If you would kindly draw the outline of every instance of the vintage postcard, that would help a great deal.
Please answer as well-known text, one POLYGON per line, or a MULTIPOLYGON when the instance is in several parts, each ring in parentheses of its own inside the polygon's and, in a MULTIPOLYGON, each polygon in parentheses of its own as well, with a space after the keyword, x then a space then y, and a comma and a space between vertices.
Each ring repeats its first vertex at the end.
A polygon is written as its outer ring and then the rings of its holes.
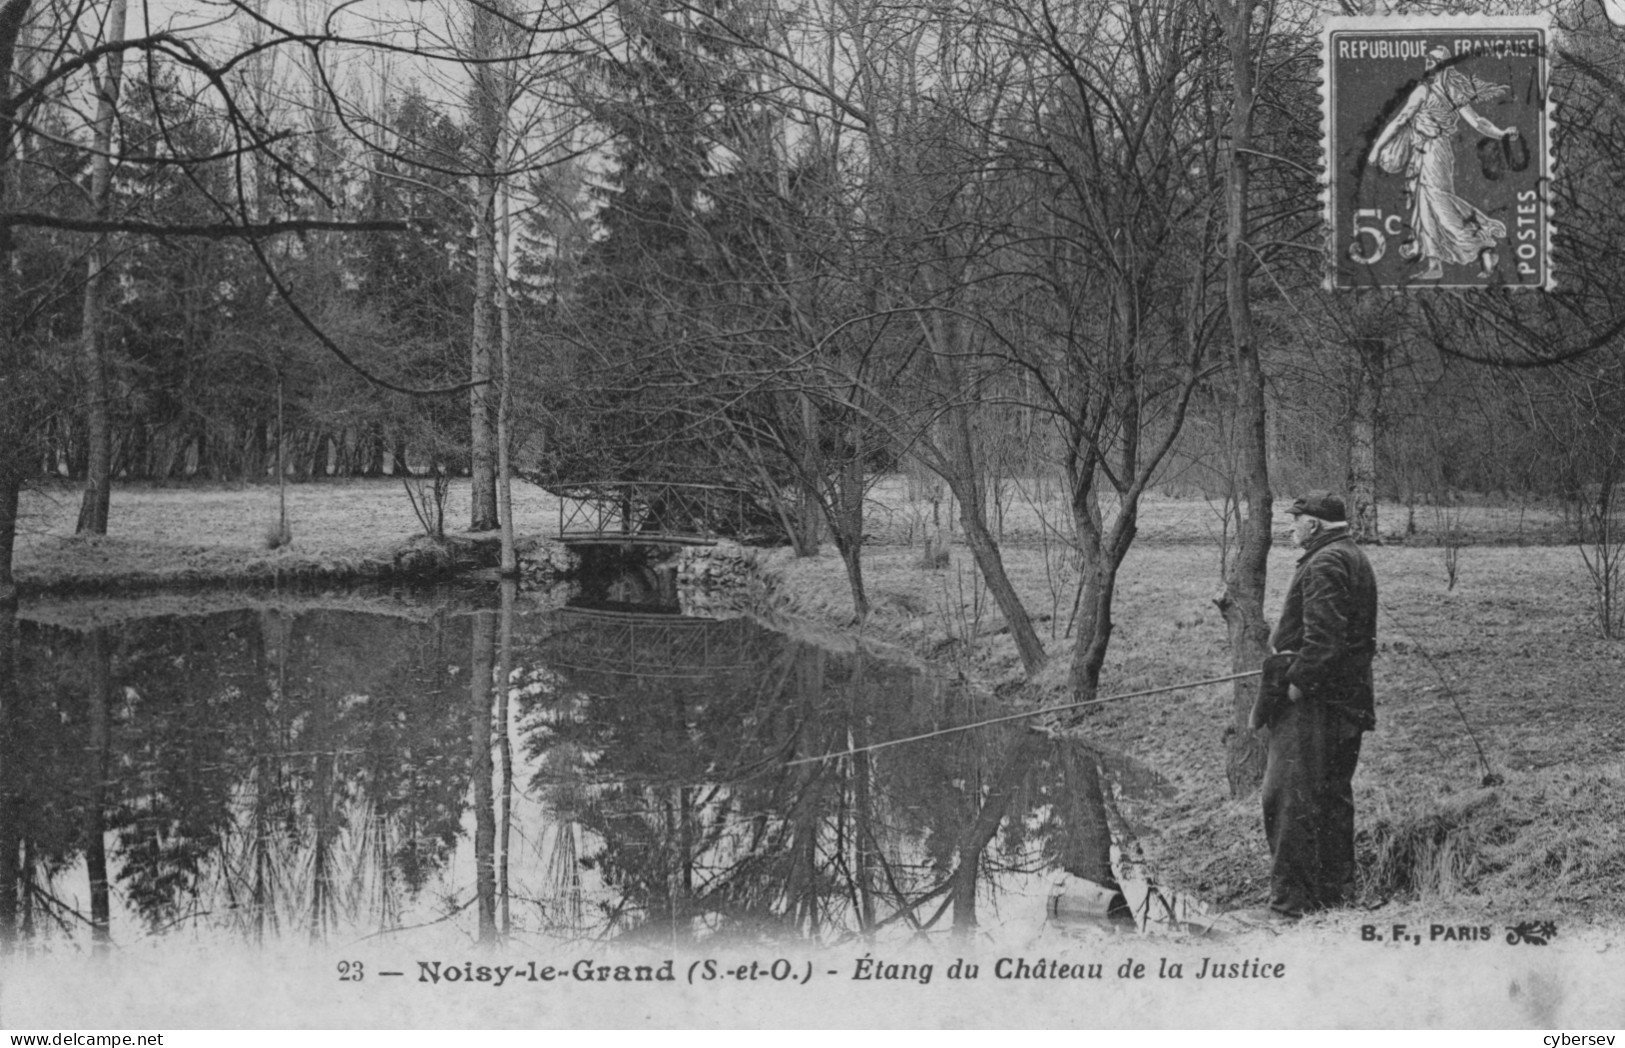
POLYGON ((681 1028, 1518 1029, 1560 1048, 1625 1024, 1625 256, 1625 35, 1596 0, 1541 15, 1362 16, 1238 2, 734 3, 125 3, 0 2, 0 752, 0 1026, 15 1044, 74 1045, 85 1031, 681 1028))

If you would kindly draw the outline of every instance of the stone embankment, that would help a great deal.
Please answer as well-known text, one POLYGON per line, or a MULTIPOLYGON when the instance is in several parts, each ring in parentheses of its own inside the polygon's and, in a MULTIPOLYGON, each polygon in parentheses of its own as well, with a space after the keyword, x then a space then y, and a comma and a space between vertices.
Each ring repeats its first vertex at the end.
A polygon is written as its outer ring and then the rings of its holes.
POLYGON ((684 547, 672 559, 677 572, 677 587, 683 614, 712 617, 745 612, 762 613, 773 609, 779 601, 770 575, 763 570, 773 552, 726 542, 710 547, 684 547))
MULTIPOLYGON (((671 547, 663 558, 650 562, 657 572, 673 572, 680 613, 691 616, 724 618, 746 613, 776 628, 835 650, 849 650, 859 642, 898 660, 921 666, 942 666, 932 658, 932 648, 940 648, 942 637, 928 630, 897 627, 915 622, 920 616, 917 608, 901 619, 883 613, 872 616, 865 625, 852 621, 843 576, 806 586, 809 574, 788 548, 760 548, 724 541, 712 546, 671 547)), ((528 586, 546 587, 571 577, 581 568, 578 556, 557 541, 532 537, 520 543, 520 568, 528 586)), ((963 678, 971 666, 961 659, 954 667, 963 678)), ((996 681, 985 682, 990 691, 996 681)))
POLYGON ((519 544, 516 551, 520 573, 525 583, 542 586, 549 585, 574 573, 579 563, 577 556, 566 546, 552 539, 531 539, 519 544))
MULTIPOLYGON (((747 547, 728 541, 712 546, 680 546, 654 568, 674 571, 682 614, 704 617, 715 617, 748 612, 761 613, 777 609, 783 603, 767 565, 780 551, 747 547)), ((580 558, 565 545, 552 540, 528 539, 520 545, 519 562, 522 579, 532 586, 548 586, 573 576, 580 566, 580 558)))

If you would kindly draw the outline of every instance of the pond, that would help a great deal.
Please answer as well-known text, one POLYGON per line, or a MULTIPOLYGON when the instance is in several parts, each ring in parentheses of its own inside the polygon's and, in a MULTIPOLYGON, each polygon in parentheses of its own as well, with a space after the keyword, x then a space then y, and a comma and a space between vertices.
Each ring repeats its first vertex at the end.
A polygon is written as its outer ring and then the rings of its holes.
POLYGON ((1127 862, 1136 800, 1169 791, 1156 772, 1088 745, 1027 730, 1019 723, 955 730, 1011 711, 996 699, 852 642, 819 643, 771 629, 749 617, 699 618, 673 613, 668 587, 655 585, 632 601, 597 592, 516 595, 511 588, 373 598, 245 594, 146 610, 58 600, 0 620, 0 926, 7 945, 68 949, 178 938, 209 943, 431 935, 455 941, 607 941, 675 944, 768 940, 818 945, 947 935, 1008 926, 1082 928, 1098 935, 1203 919, 1201 905, 1156 891, 1127 862))

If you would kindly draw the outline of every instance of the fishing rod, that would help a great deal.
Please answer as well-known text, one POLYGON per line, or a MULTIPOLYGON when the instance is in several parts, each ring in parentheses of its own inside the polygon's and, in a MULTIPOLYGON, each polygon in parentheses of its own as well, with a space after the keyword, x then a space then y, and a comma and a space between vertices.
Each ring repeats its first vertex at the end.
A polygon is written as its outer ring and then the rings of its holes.
POLYGON ((1012 721, 1047 715, 1067 710, 1234 681, 1261 675, 1262 669, 1183 683, 1151 689, 1044 707, 1038 709, 1000 716, 976 722, 890 740, 817 756, 800 758, 786 762, 786 766, 791 766, 832 760, 903 744, 1012 721))
POLYGON ((1409 639, 1437 678, 1442 689, 1451 702, 1476 752, 1482 774, 1481 785, 1487 787, 1499 785, 1504 781, 1503 777, 1493 769, 1478 736, 1469 720, 1453 686, 1429 649, 1417 639, 1416 635, 1402 618, 1384 601, 1379 601, 1383 611, 1409 639))

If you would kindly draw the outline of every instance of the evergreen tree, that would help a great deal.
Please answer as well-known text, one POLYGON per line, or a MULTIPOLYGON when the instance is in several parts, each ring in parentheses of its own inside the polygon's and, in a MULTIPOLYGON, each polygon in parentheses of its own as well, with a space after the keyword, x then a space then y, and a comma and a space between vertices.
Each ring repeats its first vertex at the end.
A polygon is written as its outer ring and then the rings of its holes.
MULTIPOLYGON (((632 1, 618 6, 615 13, 623 35, 621 55, 602 61, 582 103, 611 139, 611 167, 591 194, 599 235, 585 253, 573 311, 577 332, 573 371, 585 381, 570 412, 581 424, 565 428, 550 467, 560 479, 584 480, 614 478, 716 479, 716 448, 728 446, 695 398, 689 377, 707 371, 699 360, 718 349, 707 311, 722 307, 727 275, 711 247, 721 228, 739 216, 725 185, 728 167, 747 152, 744 139, 759 114, 749 78, 733 51, 699 28, 703 18, 687 8, 632 1)), ((702 17, 726 17, 713 3, 702 17)))

